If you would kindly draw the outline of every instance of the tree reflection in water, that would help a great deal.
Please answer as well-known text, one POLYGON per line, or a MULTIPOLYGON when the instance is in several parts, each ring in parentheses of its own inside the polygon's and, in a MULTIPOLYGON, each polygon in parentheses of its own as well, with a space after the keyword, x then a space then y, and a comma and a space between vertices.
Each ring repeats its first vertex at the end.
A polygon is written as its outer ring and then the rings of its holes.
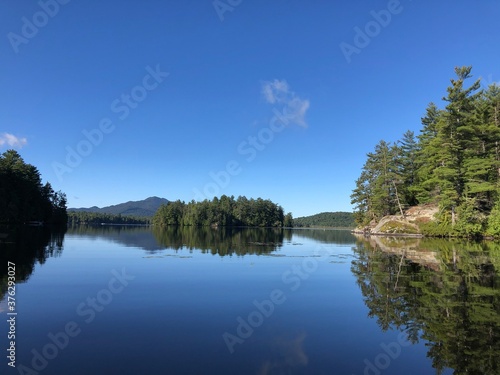
POLYGON ((454 369, 454 374, 500 374, 500 340, 500 244, 492 242, 469 242, 457 240, 428 239, 368 238, 359 237, 354 250, 359 258, 352 262, 351 270, 356 277, 369 311, 369 316, 375 318, 382 330, 394 329, 404 331, 413 344, 423 339, 428 342, 428 353, 438 374, 446 368, 454 369))
POLYGON ((0 269, 0 300, 4 300, 3 299, 7 290, 8 274, 7 262, 11 262, 15 264, 16 283, 27 281, 33 272, 36 263, 44 264, 48 257, 59 257, 62 252, 65 230, 54 231, 43 227, 19 227, 14 229, 0 228, 1 237, 0 244, 0 261, 3 266, 0 269))

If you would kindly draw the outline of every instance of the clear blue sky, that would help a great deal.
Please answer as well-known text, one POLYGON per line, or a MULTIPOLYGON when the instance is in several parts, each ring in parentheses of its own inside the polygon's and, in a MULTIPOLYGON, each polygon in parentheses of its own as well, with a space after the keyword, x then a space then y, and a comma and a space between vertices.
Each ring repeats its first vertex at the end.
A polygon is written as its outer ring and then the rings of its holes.
POLYGON ((396 141, 407 129, 419 131, 421 118, 429 101, 441 103, 455 66, 472 65, 475 78, 484 77, 487 82, 500 81, 500 2, 492 0, 374 1, 223 0, 215 3, 211 0, 145 1, 46 0, 34 1, 4 0, 1 5, 0 74, 0 153, 9 148, 17 148, 26 162, 36 165, 46 181, 67 194, 69 207, 102 206, 154 196, 188 201, 222 194, 275 200, 296 217, 326 211, 351 211, 349 195, 367 155, 379 140, 396 141), (83 135, 84 130, 94 135, 93 144, 83 135), (357 36, 359 30, 369 33, 368 39, 357 36), (216 184, 209 173, 220 176, 216 184))

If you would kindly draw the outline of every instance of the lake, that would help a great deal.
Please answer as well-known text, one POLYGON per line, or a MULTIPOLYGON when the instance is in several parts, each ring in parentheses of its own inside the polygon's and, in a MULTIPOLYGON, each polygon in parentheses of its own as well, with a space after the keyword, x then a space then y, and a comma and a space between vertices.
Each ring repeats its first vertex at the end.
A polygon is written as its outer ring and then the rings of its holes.
POLYGON ((33 228, 10 234, 0 244, 1 268, 0 341, 3 354, 0 365, 2 374, 359 374, 500 374, 500 244, 492 242, 478 243, 452 240, 357 237, 344 230, 213 229, 209 228, 88 227, 80 226, 59 234, 33 228), (16 288, 8 289, 8 261, 15 264, 16 288), (9 349, 14 349, 16 369, 9 364, 9 349), (8 339, 9 331, 16 339, 8 339))

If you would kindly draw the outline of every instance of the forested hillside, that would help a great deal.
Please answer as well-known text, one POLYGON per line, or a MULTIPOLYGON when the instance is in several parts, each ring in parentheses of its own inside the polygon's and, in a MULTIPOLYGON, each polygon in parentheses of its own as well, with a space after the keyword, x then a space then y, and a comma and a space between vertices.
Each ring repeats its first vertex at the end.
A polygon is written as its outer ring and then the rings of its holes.
POLYGON ((66 195, 59 191, 54 191, 49 182, 42 184, 41 176, 37 168, 30 164, 25 163, 18 152, 14 150, 9 150, 0 155, 0 223, 11 224, 21 224, 33 221, 42 222, 45 224, 62 225, 66 225, 67 218, 66 209, 66 195))
POLYGON ((129 201, 127 202, 100 208, 95 206, 87 208, 71 208, 67 211, 74 212, 88 212, 97 213, 105 215, 118 215, 140 217, 152 217, 161 205, 170 203, 166 198, 150 197, 143 200, 137 201, 129 201))
POLYGON ((325 212, 309 216, 296 218, 293 221, 295 227, 354 227, 355 225, 354 217, 353 213, 347 212, 325 212))
POLYGON ((250 226, 273 227, 292 226, 292 215, 289 213, 285 215, 282 207, 270 201, 261 198, 255 199, 250 199, 240 196, 236 199, 223 195, 220 198, 214 197, 212 201, 206 200, 199 202, 192 201, 188 203, 178 200, 174 202, 170 202, 166 205, 161 206, 152 219, 152 223, 159 226, 174 225, 197 226, 250 226))
POLYGON ((408 130, 400 140, 394 142, 380 141, 368 155, 350 199, 356 208, 355 217, 358 224, 363 225, 387 215, 403 213, 404 209, 418 204, 433 203, 440 207, 435 221, 421 226, 425 234, 476 236, 483 234, 500 236, 500 87, 494 84, 483 90, 479 79, 471 81, 471 67, 455 67, 456 78, 452 79, 447 91, 442 108, 432 102, 428 105, 425 115, 421 120, 422 128, 418 137, 408 130))

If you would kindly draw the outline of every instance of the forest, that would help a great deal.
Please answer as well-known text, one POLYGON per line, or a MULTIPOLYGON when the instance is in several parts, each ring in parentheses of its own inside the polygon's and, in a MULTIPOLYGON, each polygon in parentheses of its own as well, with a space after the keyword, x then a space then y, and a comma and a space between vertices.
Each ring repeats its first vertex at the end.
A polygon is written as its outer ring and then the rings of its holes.
POLYGON ((375 146, 375 151, 369 153, 351 196, 351 202, 355 207, 355 221, 360 227, 379 220, 384 216, 398 214, 403 215, 407 207, 431 203, 439 208, 435 220, 420 223, 421 232, 426 235, 476 237, 487 235, 496 237, 500 235, 500 87, 494 84, 483 90, 479 78, 470 83, 472 66, 455 67, 456 75, 443 98, 444 108, 439 108, 435 103, 430 103, 421 119, 422 127, 417 137, 412 131, 407 131, 399 141, 389 142, 382 140, 375 146))
POLYGON ((146 217, 142 217, 126 215, 117 215, 105 213, 101 213, 82 211, 68 211, 68 225, 72 226, 75 225, 84 224, 99 225, 103 223, 108 224, 121 224, 127 225, 150 224, 150 218, 146 217))
POLYGON ((161 206, 152 219, 152 224, 158 226, 176 225, 189 226, 245 226, 268 227, 291 227, 293 224, 293 219, 291 213, 284 214, 283 208, 269 200, 265 200, 261 198, 249 199, 241 195, 237 199, 223 195, 219 198, 215 197, 211 200, 206 200, 199 202, 192 201, 188 203, 178 200, 161 206))
POLYGON ((352 212, 323 212, 321 213, 309 216, 294 218, 293 221, 294 227, 345 227, 347 228, 355 226, 352 212))
POLYGON ((8 150, 0 155, 0 223, 10 225, 26 224, 32 222, 39 222, 49 225, 66 225, 67 221, 66 202, 66 195, 59 191, 54 191, 49 182, 42 184, 41 175, 35 166, 25 163, 18 152, 14 150, 8 150))

